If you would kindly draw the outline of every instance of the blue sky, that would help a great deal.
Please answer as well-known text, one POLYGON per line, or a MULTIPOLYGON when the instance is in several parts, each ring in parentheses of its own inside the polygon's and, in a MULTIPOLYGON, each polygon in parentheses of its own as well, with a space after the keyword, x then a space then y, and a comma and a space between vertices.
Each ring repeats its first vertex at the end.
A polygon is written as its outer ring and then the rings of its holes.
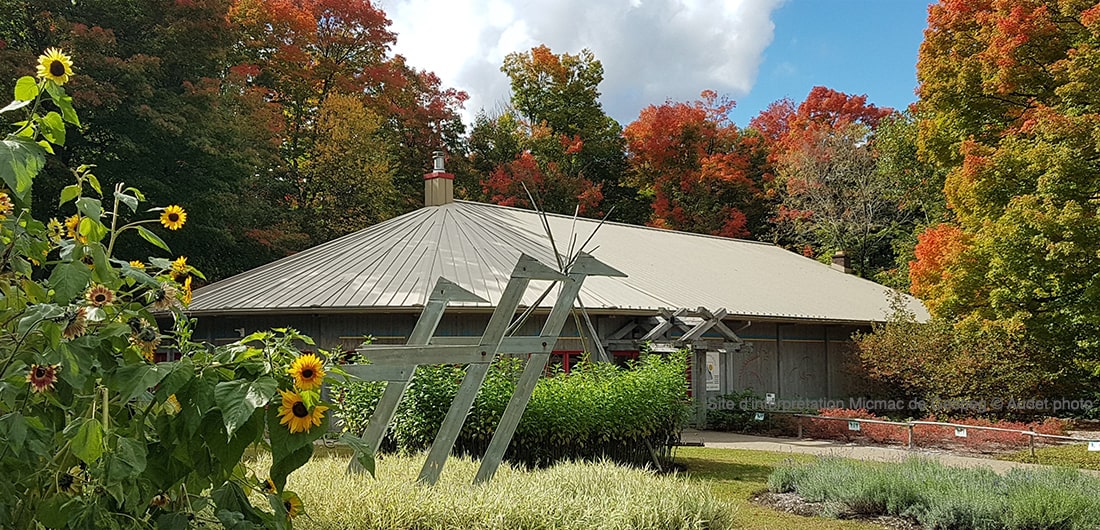
POLYGON ((775 26, 773 42, 765 49, 756 81, 749 93, 739 98, 733 116, 735 122, 742 126, 773 101, 788 97, 797 103, 803 100, 813 86, 821 85, 851 94, 866 94, 871 103, 900 109, 915 101, 917 55, 926 24, 928 2, 924 0, 789 0, 771 14, 775 26))
POLYGON ((850 93, 867 95, 875 105, 903 107, 914 100, 915 64, 926 21, 927 0, 377 0, 391 19, 398 36, 394 51, 405 56, 411 65, 435 72, 445 85, 466 91, 471 96, 463 115, 468 124, 479 111, 498 115, 510 99, 509 81, 499 69, 507 53, 524 52, 543 43, 557 53, 576 53, 587 47, 605 67, 601 101, 607 113, 624 125, 634 121, 644 107, 670 101, 694 101, 703 89, 711 89, 739 102, 732 117, 742 126, 773 101, 787 96, 799 103, 816 84, 850 93))

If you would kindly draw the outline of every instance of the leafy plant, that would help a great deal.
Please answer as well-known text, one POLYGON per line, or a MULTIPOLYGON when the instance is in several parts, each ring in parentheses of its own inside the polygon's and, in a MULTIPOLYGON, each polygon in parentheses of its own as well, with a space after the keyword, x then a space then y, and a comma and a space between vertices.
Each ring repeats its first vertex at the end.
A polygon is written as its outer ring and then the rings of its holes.
POLYGON ((218 348, 191 341, 192 321, 182 312, 190 300, 192 280, 203 276, 182 257, 126 261, 112 255, 117 240, 130 231, 167 253, 170 249, 147 224, 177 230, 186 225, 187 213, 177 205, 141 210, 142 192, 120 184, 106 197, 90 164, 75 169, 75 183, 60 191, 59 204, 76 210, 67 220, 36 221, 30 209, 29 193, 47 155, 65 143, 66 126, 81 126, 70 99, 62 87, 72 73, 71 59, 53 48, 39 60, 39 79, 24 76, 16 82, 15 101, 1 110, 23 114, 0 148, 0 177, 8 188, 0 193, 0 295, 0 472, 7 478, 0 486, 0 526, 7 528, 186 528, 194 520, 237 528, 287 528, 302 509, 300 498, 284 488, 289 474, 309 460, 315 440, 328 428, 327 406, 320 401, 320 387, 327 374, 341 373, 313 355, 300 355, 296 345, 312 341, 290 329, 258 333, 218 348), (263 481, 240 463, 247 448, 256 443, 270 449, 273 461, 263 481), (247 491, 264 492, 271 510, 258 510, 248 501, 247 491), (159 351, 176 360, 155 362, 159 351), (158 317, 171 323, 162 330, 158 317))

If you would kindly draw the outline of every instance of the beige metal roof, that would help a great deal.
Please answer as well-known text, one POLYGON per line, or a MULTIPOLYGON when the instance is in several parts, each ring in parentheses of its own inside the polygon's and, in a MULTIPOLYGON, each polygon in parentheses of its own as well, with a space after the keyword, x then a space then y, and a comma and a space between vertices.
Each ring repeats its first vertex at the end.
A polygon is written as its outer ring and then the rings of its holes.
MULTIPOLYGON (((207 314, 267 311, 335 311, 410 308, 422 305, 436 278, 442 275, 495 304, 521 251, 554 266, 554 256, 537 212, 472 202, 458 201, 441 206, 426 207, 196 290, 191 312, 207 314)), ((582 303, 596 314, 611 311, 650 311, 662 308, 726 308, 731 317, 867 322, 884 321, 890 310, 890 289, 769 244, 606 222, 584 249, 609 265, 627 274, 627 278, 589 277, 581 293, 582 303)), ((577 247, 597 229, 598 221, 549 214, 548 220, 560 253, 565 253, 575 234, 577 247)), ((923 320, 929 315, 919 300, 905 296, 908 308, 923 320)), ((541 289, 530 289, 523 305, 534 304, 541 289)))

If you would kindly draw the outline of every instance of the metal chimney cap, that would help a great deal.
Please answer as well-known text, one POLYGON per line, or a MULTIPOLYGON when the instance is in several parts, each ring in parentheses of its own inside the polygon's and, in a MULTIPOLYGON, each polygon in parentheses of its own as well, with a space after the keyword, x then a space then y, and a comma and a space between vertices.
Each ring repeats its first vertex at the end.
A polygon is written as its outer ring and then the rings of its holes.
POLYGON ((433 152, 433 171, 438 173, 445 172, 444 164, 445 156, 445 152, 437 150, 433 152))

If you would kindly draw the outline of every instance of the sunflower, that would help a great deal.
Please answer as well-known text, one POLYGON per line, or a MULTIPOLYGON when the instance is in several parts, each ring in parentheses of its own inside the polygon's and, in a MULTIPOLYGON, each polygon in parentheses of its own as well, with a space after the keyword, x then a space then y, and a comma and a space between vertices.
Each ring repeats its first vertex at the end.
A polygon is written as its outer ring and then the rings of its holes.
POLYGON ((185 256, 181 256, 172 262, 169 273, 172 279, 178 282, 182 282, 184 278, 188 277, 190 268, 187 263, 187 259, 185 256))
POLYGON ((14 206, 9 195, 3 192, 0 192, 0 219, 5 218, 13 212, 14 206))
POLYGON ((30 383, 32 392, 42 393, 53 389, 53 385, 57 380, 57 375, 58 365, 44 365, 32 364, 25 380, 30 383))
POLYGON ((151 299, 154 308, 158 310, 166 310, 178 304, 177 298, 179 293, 178 289, 174 286, 166 282, 161 284, 160 288, 151 292, 151 299))
POLYGON ((296 392, 279 390, 282 397, 282 403, 279 407, 278 414, 282 416, 280 423, 287 425, 291 433, 304 432, 309 432, 313 427, 321 424, 324 412, 329 408, 321 405, 314 406, 312 412, 303 401, 301 395, 296 392))
POLYGON ((150 506, 155 507, 163 507, 167 505, 171 500, 169 496, 165 493, 161 493, 153 497, 150 502, 150 506))
POLYGON ((66 472, 60 475, 57 479, 57 486, 59 491, 64 493, 73 494, 80 493, 83 481, 82 476, 83 472, 79 466, 74 466, 66 472))
POLYGON ((38 78, 51 80, 58 85, 62 85, 68 81, 69 77, 73 75, 71 58, 63 53, 58 48, 48 48, 44 54, 40 56, 37 71, 38 78))
POLYGON ((184 306, 188 306, 191 302, 192 298, 192 289, 191 285, 192 281, 192 276, 187 276, 183 283, 183 294, 179 297, 184 306))
POLYGON ((80 235, 77 231, 80 227, 80 215, 79 213, 75 214, 76 215, 65 220, 65 229, 68 230, 68 235, 70 240, 75 240, 77 235, 80 235))
POLYGON ((67 314, 66 324, 63 330, 62 334, 65 339, 72 339, 83 335, 86 330, 86 312, 83 306, 67 314))
POLYGON ((295 386, 301 390, 312 390, 321 388, 325 373, 322 362, 315 354, 307 354, 298 356, 287 371, 294 379, 295 386))
POLYGON ((274 483, 271 478, 266 478, 263 482, 261 486, 261 491, 266 494, 271 494, 276 492, 276 488, 274 483))
POLYGON ((173 231, 180 229, 185 223, 187 219, 187 215, 184 209, 177 205, 170 205, 164 209, 160 217, 160 223, 166 228, 173 231))
POLYGON ((64 239, 66 227, 57 218, 51 218, 47 225, 47 227, 50 241, 59 241, 64 239))
POLYGON ((286 511, 288 519, 292 519, 301 514, 302 512, 302 503, 299 497, 293 493, 285 493, 284 495, 283 504, 286 511))
POLYGON ((128 262, 132 269, 133 268, 135 269, 144 270, 146 267, 144 263, 140 261, 134 260, 128 262))
POLYGON ((115 294, 108 287, 98 284, 94 284, 86 293, 86 298, 93 306, 100 307, 111 304, 114 300, 115 294))

